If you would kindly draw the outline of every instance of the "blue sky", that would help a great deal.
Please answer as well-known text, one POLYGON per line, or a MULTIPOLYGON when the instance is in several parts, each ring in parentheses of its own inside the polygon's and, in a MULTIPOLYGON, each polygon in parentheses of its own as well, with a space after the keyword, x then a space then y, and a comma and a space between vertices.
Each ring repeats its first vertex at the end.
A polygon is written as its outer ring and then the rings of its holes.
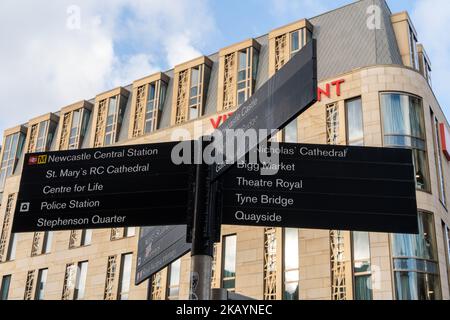
MULTIPOLYGON (((158 71, 162 71, 203 54, 211 54, 224 47, 248 38, 264 34, 275 28, 303 18, 308 18, 353 2, 348 0, 97 0, 1 0, 0 5, 0 101, 0 132, 39 115, 58 110, 65 106, 83 99, 89 99, 100 93, 158 71)), ((433 88, 443 108, 450 120, 450 91, 447 86, 450 75, 450 35, 442 30, 447 30, 450 19, 450 0, 387 0, 392 12, 409 11, 419 35, 419 41, 424 44, 433 65, 433 88)))

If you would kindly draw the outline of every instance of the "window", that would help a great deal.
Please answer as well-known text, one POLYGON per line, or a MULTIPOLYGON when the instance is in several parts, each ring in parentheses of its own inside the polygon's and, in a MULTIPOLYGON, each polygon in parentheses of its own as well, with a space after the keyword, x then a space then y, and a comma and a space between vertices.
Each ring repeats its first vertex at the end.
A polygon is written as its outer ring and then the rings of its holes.
MULTIPOLYGON (((90 111, 87 109, 81 108, 76 110, 72 111, 70 129, 68 132, 68 150, 72 150, 80 148, 81 144, 83 141, 85 135, 90 114, 90 111)), ((65 143, 62 138, 61 145, 63 148, 65 143)), ((63 131, 67 130, 67 128, 63 128, 63 131)))
POLYGON ((131 280, 132 258, 132 254, 130 253, 128 254, 123 254, 121 258, 120 275, 119 280, 118 299, 121 300, 128 300, 131 280))
POLYGON ((224 69, 223 87, 224 90, 222 95, 220 95, 223 100, 219 102, 223 110, 226 110, 238 107, 243 104, 246 100, 250 98, 253 93, 255 87, 258 68, 259 52, 254 46, 260 47, 258 43, 252 43, 253 46, 224 55, 221 59, 224 69))
POLYGON ((446 256, 447 274, 449 286, 449 290, 450 288, 450 228, 448 227, 447 226, 443 220, 442 223, 442 227, 444 239, 444 245, 446 256))
POLYGON ((354 285, 354 300, 373 300, 372 288, 370 247, 369 234, 368 232, 352 232, 353 252, 353 263, 354 285))
POLYGON ((45 151, 46 144, 46 133, 49 123, 49 121, 43 121, 39 126, 39 127, 36 144, 36 152, 41 152, 45 151))
POLYGON ((202 74, 201 70, 202 66, 191 69, 191 85, 189 93, 189 120, 197 119, 200 114, 201 105, 200 104, 202 100, 201 93, 202 95, 202 86, 201 88, 202 80, 202 74))
POLYGON ((297 119, 296 119, 290 123, 284 128, 283 133, 283 141, 287 143, 297 143, 298 141, 298 132, 297 119))
POLYGON ((30 131, 29 143, 27 149, 28 153, 40 152, 44 152, 49 150, 52 141, 57 127, 56 120, 45 120, 38 123, 32 124, 30 131))
POLYGON ((127 227, 125 228, 124 229, 124 237, 134 237, 136 234, 136 228, 134 227, 127 227))
POLYGON ((284 283, 283 300, 299 300, 299 236, 298 229, 292 229, 288 228, 284 230, 284 283))
POLYGON ((223 255, 222 278, 222 287, 230 291, 234 291, 236 282, 236 249, 237 235, 231 235, 229 236, 225 236, 223 240, 223 255))
POLYGON ((48 231, 44 233, 44 237, 42 250, 42 254, 47 254, 51 252, 53 237, 53 233, 54 232, 48 231))
POLYGON ((11 281, 11 275, 6 275, 2 277, 2 281, 0 289, 0 300, 8 300, 9 292, 11 281))
POLYGON ((392 247, 395 288, 395 295, 397 300, 439 300, 442 298, 441 293, 437 250, 436 245, 436 239, 433 216, 427 213, 419 212, 419 235, 405 235, 399 234, 393 235, 392 247))
POLYGON ((75 289, 74 290, 74 300, 80 300, 84 299, 85 295, 86 282, 87 274, 88 262, 87 261, 78 263, 77 273, 75 289))
POLYGON ((0 163, 0 190, 2 190, 4 186, 6 179, 11 176, 14 172, 18 159, 21 155, 23 147, 24 141, 24 135, 21 131, 13 134, 6 136, 4 144, 2 157, 0 163))
POLYGON ((306 45, 307 42, 312 38, 311 33, 308 29, 304 28, 303 28, 301 29, 300 29, 290 33, 290 56, 291 58, 306 45))
POLYGON ((419 69, 418 55, 417 46, 417 38, 412 28, 410 26, 409 33, 410 53, 411 54, 410 58, 411 62, 411 67, 415 69, 419 69))
POLYGON ((82 230, 80 246, 87 246, 91 244, 92 242, 92 230, 90 229, 86 229, 88 230, 82 230))
POLYGON ((434 153, 436 164, 437 177, 438 183, 439 199, 444 206, 446 206, 446 196, 445 181, 443 169, 442 150, 441 137, 440 139, 439 121, 435 116, 432 110, 430 108, 430 114, 432 121, 433 135, 434 141, 434 153))
POLYGON ((16 251, 18 238, 18 234, 14 233, 12 233, 10 237, 10 239, 7 254, 7 261, 11 261, 15 260, 16 256, 16 251))
POLYGON ((35 300, 44 300, 44 295, 45 287, 47 280, 48 269, 40 269, 38 273, 35 295, 35 300))
POLYGON ((249 95, 249 91, 247 88, 247 83, 250 76, 248 73, 250 68, 250 60, 249 56, 248 49, 238 52, 238 72, 237 93, 238 107, 242 104, 248 99, 249 95))
POLYGON ((181 271, 181 259, 178 259, 170 265, 168 269, 167 290, 167 298, 170 300, 178 300, 179 298, 180 277, 181 271))
POLYGON ((364 146, 364 135, 363 120, 362 105, 361 98, 359 97, 354 99, 348 100, 346 102, 347 131, 347 144, 353 146, 364 146))
POLYGON ((381 100, 383 117, 384 145, 387 147, 411 148, 413 152, 413 157, 416 175, 416 186, 418 190, 426 191, 430 191, 429 172, 423 112, 422 107, 422 100, 417 97, 409 95, 396 93, 381 94, 381 100))
POLYGON ((158 113, 162 107, 164 103, 165 99, 166 86, 164 83, 160 82, 159 86, 161 87, 159 94, 159 99, 157 99, 157 84, 155 83, 149 84, 148 89, 147 103, 146 104, 145 120, 144 133, 148 133, 152 132, 156 130, 158 126, 158 113))
POLYGON ((105 137, 104 146, 108 146, 116 142, 116 133, 117 113, 118 109, 117 102, 117 97, 113 97, 109 99, 109 105, 106 120, 105 137))

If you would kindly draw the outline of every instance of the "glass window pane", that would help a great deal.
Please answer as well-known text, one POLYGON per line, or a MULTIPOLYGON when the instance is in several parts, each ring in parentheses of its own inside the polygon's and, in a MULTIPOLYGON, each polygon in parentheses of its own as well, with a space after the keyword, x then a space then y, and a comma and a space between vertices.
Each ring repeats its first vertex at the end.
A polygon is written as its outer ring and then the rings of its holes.
POLYGON ((295 120, 288 124, 284 129, 284 142, 289 143, 297 143, 298 141, 297 119, 295 119, 295 120))
POLYGON ((245 70, 247 67, 247 50, 244 50, 239 52, 239 61, 238 70, 245 70))
POLYGON ((5 275, 4 277, 3 275, 0 291, 0 300, 8 300, 10 286, 11 280, 11 275, 5 275))
POLYGON ((76 285, 74 295, 74 300, 79 300, 83 299, 85 295, 85 291, 87 274, 88 262, 81 262, 79 263, 78 264, 78 269, 76 281, 76 285))
POLYGON ((367 232, 353 232, 353 247, 354 253, 353 251, 354 259, 355 261, 368 260, 370 260, 370 250, 369 233, 367 232))
POLYGON ((363 120, 362 105, 361 98, 351 100, 347 101, 346 102, 347 122, 348 144, 351 145, 361 146, 364 145, 364 135, 363 120))
POLYGON ((7 254, 7 261, 11 261, 15 259, 16 257, 16 251, 18 239, 18 234, 14 233, 12 233, 10 237, 8 249, 7 254))
POLYGON ((53 237, 53 232, 49 231, 46 231, 44 237, 43 248, 42 252, 43 254, 47 254, 51 252, 53 237))
POLYGON ((192 68, 191 71, 191 87, 197 87, 200 82, 200 74, 199 69, 195 68, 192 68))
POLYGON ((299 50, 300 48, 300 43, 299 34, 300 30, 296 31, 291 33, 291 53, 293 53, 299 50))
POLYGON ((35 300, 43 300, 44 298, 45 285, 46 285, 48 269, 41 269, 39 271, 37 280, 36 285, 35 300))
POLYGON ((355 279, 355 300, 372 300, 373 298, 372 292, 371 277, 370 275, 364 275, 362 276, 356 276, 355 279))
POLYGON ((238 104, 239 106, 243 104, 246 100, 246 96, 245 91, 242 91, 238 92, 238 104))
POLYGON ((298 282, 293 282, 291 283, 286 283, 285 285, 283 299, 286 300, 298 300, 299 294, 299 286, 298 282))
POLYGON ((132 258, 132 254, 125 254, 123 255, 122 256, 121 263, 119 289, 119 293, 118 298, 121 300, 128 300, 128 298, 130 287, 131 280, 132 258))
MULTIPOLYGON (((229 236, 225 237, 224 242, 224 251, 223 268, 222 277, 225 278, 234 278, 236 275, 236 235, 232 235, 234 236, 229 236)), ((224 288, 225 286, 225 280, 224 282, 224 288)))
MULTIPOLYGON (((298 229, 287 228, 284 232, 284 258, 285 256, 284 262, 285 270, 291 270, 299 268, 299 240, 298 229)), ((286 281, 298 280, 298 271, 296 271, 297 276, 294 277, 294 279, 289 279, 288 271, 285 273, 286 281)))
POLYGON ((91 244, 92 242, 92 229, 87 229, 89 230, 83 230, 82 233, 81 242, 81 246, 87 246, 91 244))

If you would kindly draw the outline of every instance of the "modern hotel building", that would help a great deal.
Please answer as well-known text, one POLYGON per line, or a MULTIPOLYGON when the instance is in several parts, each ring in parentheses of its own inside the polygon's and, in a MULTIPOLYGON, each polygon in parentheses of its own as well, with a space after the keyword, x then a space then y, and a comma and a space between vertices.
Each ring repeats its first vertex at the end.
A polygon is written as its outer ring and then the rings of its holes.
MULTIPOLYGON (((384 0, 363 0, 318 16, 298 21, 271 31, 265 35, 228 46, 209 56, 204 56, 111 90, 36 118, 5 131, 0 158, 0 299, 187 299, 189 290, 190 255, 186 255, 139 286, 134 285, 139 228, 83 230, 12 234, 11 229, 25 153, 171 141, 173 129, 184 128, 196 135, 199 127, 207 134, 218 126, 296 53, 311 37, 318 40, 319 101, 282 131, 279 141, 309 143, 408 148, 413 150, 417 184, 420 235, 406 235, 328 230, 288 229, 222 226, 222 241, 215 246, 212 286, 216 288, 224 288, 255 299, 316 299, 333 300, 450 299, 450 203, 450 126, 432 90, 431 63, 407 12, 392 13, 384 0)), ((165 212, 148 212, 157 215, 165 212)))

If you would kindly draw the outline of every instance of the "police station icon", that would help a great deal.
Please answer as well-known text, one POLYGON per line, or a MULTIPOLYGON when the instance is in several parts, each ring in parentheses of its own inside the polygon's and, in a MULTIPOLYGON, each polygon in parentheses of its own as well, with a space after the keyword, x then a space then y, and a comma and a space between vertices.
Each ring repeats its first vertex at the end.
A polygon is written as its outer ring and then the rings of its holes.
POLYGON ((30 203, 28 202, 24 202, 20 204, 20 212, 22 213, 29 212, 30 208, 30 203))

